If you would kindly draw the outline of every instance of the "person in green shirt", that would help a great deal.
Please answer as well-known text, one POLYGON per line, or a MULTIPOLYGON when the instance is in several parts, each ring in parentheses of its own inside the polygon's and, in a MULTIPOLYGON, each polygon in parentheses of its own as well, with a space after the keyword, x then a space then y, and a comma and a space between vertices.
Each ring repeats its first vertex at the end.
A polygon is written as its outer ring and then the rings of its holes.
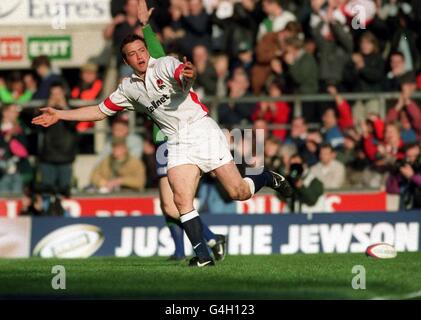
MULTIPOLYGON (((171 259, 177 260, 184 259, 184 237, 183 226, 179 218, 179 213, 173 199, 173 194, 167 176, 167 164, 157 161, 157 173, 160 178, 159 183, 159 193, 162 211, 175 244, 175 252, 171 259)), ((138 11, 138 16, 141 24, 144 37, 148 50, 153 58, 158 58, 166 55, 162 46, 148 22, 154 8, 148 9, 145 0, 139 0, 138 11)), ((226 237, 222 235, 217 235, 212 232, 207 225, 202 222, 203 235, 214 256, 215 260, 224 260, 226 253, 226 237)), ((157 148, 157 154, 163 154, 166 159, 167 154, 166 137, 161 131, 158 126, 154 123, 153 132, 153 138, 157 148)))
MULTIPOLYGON (((19 104, 23 104, 31 100, 35 88, 31 88, 26 86, 24 80, 19 72, 14 72, 10 74, 6 82, 4 79, 0 78, 0 102, 4 104, 11 104, 15 103, 19 104)), ((32 83, 31 81, 27 83, 32 83)))

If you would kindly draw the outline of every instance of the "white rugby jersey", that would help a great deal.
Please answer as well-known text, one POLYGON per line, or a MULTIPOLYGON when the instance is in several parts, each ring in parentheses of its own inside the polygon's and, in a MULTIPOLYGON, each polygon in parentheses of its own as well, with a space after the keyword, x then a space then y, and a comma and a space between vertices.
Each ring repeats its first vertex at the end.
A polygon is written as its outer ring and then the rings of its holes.
POLYGON ((147 113, 158 125, 165 135, 169 136, 175 133, 187 124, 192 123, 204 117, 208 113, 208 109, 199 100, 198 96, 191 88, 192 84, 186 79, 184 79, 181 73, 184 67, 182 63, 175 58, 170 56, 155 59, 150 56, 144 82, 140 77, 133 73, 130 77, 124 78, 116 90, 99 105, 100 110, 107 115, 110 116, 125 109, 135 111, 139 111, 147 113))

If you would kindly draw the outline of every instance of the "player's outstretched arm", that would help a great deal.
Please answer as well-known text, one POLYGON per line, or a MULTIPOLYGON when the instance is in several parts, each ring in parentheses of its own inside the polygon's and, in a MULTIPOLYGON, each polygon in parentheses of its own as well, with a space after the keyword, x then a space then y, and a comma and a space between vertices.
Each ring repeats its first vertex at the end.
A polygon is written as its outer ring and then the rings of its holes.
POLYGON ((42 114, 32 119, 32 124, 39 125, 44 127, 48 127, 56 123, 60 120, 71 121, 97 121, 102 120, 108 116, 102 112, 98 106, 90 106, 69 110, 60 110, 53 108, 49 107, 41 108, 40 110, 42 114))
POLYGON ((142 25, 142 29, 143 35, 147 45, 148 50, 150 54, 153 58, 159 58, 165 56, 165 52, 155 33, 152 28, 149 24, 149 20, 153 12, 154 8, 148 9, 147 5, 145 0, 138 0, 138 19, 142 25))

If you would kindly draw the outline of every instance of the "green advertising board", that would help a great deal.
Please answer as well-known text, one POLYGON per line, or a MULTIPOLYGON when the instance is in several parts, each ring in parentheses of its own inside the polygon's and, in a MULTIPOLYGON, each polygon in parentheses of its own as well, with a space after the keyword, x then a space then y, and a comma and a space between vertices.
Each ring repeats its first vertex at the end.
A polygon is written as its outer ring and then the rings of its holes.
POLYGON ((40 55, 47 55, 50 59, 61 60, 66 60, 71 59, 72 55, 72 41, 71 36, 51 36, 49 37, 28 37, 28 46, 27 44, 28 52, 28 58, 32 60, 34 58, 40 55))

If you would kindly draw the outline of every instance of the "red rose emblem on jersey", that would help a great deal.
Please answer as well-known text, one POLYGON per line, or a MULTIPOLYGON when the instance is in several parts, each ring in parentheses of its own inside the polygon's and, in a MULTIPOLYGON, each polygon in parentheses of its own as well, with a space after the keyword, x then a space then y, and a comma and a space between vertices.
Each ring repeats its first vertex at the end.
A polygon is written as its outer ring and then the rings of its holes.
POLYGON ((164 87, 165 89, 164 81, 161 79, 157 79, 156 83, 159 89, 162 90, 164 87))

